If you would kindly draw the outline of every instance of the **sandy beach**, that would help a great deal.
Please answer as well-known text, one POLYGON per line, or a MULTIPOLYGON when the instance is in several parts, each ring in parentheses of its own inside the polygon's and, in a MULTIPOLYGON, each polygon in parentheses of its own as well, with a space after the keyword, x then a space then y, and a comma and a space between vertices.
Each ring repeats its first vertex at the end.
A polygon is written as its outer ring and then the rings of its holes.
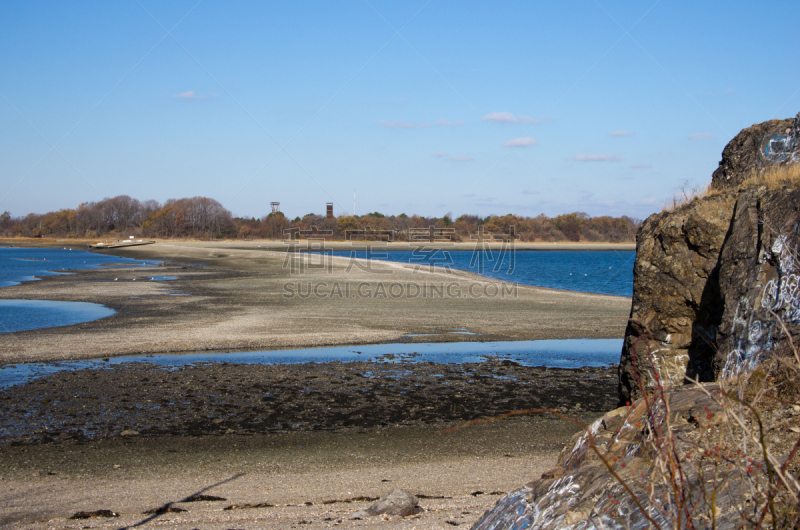
POLYGON ((361 433, 289 433, 282 435, 179 437, 119 439, 84 445, 0 446, 2 484, 0 524, 8 528, 193 528, 214 529, 353 528, 434 529, 470 526, 505 493, 529 481, 553 466, 559 445, 574 431, 574 425, 549 420, 526 418, 497 422, 443 435, 430 428, 383 428, 361 433), (370 505, 372 499, 390 492, 398 487, 420 496, 421 514, 408 518, 393 517, 353 520, 352 514, 370 505), (78 511, 110 510, 120 517, 69 520, 78 511), (186 512, 169 512, 156 516, 143 513, 169 504, 186 512), (200 502, 179 502, 193 495, 211 495, 225 500, 200 502), (245 508, 245 504, 270 506, 245 508), (243 507, 225 511, 230 505, 243 507))
MULTIPOLYGON (((342 387, 341 411, 309 417, 347 418, 339 423, 308 419, 308 428, 259 430, 276 410, 271 403, 247 398, 272 381, 287 389, 308 387, 302 380, 314 374, 329 385, 339 372, 321 365, 317 373, 273 374, 238 373, 219 365, 210 372, 178 372, 171 381, 144 368, 118 373, 50 377, 44 387, 1 393, 5 419, 32 417, 30 432, 0 446, 0 482, 3 488, 0 524, 16 528, 157 528, 446 528, 471 526, 502 494, 527 483, 552 466, 558 452, 577 426, 545 416, 524 416, 471 427, 444 436, 439 430, 479 417, 536 406, 555 406, 587 420, 607 407, 617 388, 612 369, 609 373, 540 374, 515 366, 481 367, 486 381, 511 377, 515 386, 481 387, 480 377, 451 374, 453 385, 440 385, 443 376, 432 372, 401 392, 408 400, 393 401, 393 389, 372 388, 362 401, 351 399, 364 385, 342 387), (424 512, 411 518, 353 520, 350 515, 397 486, 419 495, 424 512), (130 411, 153 407, 175 389, 187 402, 175 426, 155 417, 141 424, 131 423, 130 411), (99 436, 87 439, 77 434, 93 416, 85 408, 105 403, 121 406, 99 436), (207 408, 217 402, 202 392, 232 392, 238 401, 228 416, 207 408), (121 517, 69 520, 75 512, 111 509, 121 517), (197 493, 222 497, 224 501, 179 502, 197 493), (144 516, 143 512, 167 505, 187 510, 144 516), (564 381, 561 387, 535 389, 538 381, 564 381), (223 510, 230 505, 261 504, 272 506, 223 510), (465 393, 475 393, 475 405, 466 406, 465 393), (444 412, 426 416, 425 405, 444 412), (547 398, 572 395, 570 403, 547 398), (480 399, 491 401, 492 407, 480 407, 480 399), (126 384, 136 389, 118 394, 126 384)), ((467 273, 420 270, 406 264, 356 262, 346 258, 307 257, 288 263, 280 245, 260 242, 162 242, 114 251, 116 255, 158 261, 161 266, 113 268, 52 277, 0 290, 0 297, 98 302, 118 311, 113 317, 80 325, 0 335, 0 363, 96 358, 135 353, 249 350, 402 341, 524 340, 566 338, 622 338, 630 303, 628 298, 574 293, 506 284, 467 273), (146 281, 155 274, 179 277, 172 282, 146 281)), ((296 395, 274 414, 317 413, 325 403, 299 400, 296 395)))

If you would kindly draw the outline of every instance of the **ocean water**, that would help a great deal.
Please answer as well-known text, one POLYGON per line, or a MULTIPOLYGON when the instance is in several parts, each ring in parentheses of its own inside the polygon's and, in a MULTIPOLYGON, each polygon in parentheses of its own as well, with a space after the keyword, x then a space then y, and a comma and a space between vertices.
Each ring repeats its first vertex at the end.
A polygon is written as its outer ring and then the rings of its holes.
MULTIPOLYGON (((152 266, 158 262, 144 261, 94 254, 84 250, 54 249, 0 248, 0 287, 18 285, 24 281, 35 281, 44 276, 67 274, 76 269, 88 269, 112 266, 152 266)), ((112 309, 99 304, 78 302, 31 300, 0 300, 0 333, 6 333, 77 324, 107 317, 115 313, 112 309)))
POLYGON ((633 268, 636 251, 596 250, 581 251, 495 250, 449 250, 445 247, 439 250, 420 249, 411 251, 382 251, 377 247, 371 251, 328 251, 334 256, 390 261, 403 263, 422 268, 436 267, 463 270, 504 281, 533 286, 572 291, 631 297, 633 290, 633 268))

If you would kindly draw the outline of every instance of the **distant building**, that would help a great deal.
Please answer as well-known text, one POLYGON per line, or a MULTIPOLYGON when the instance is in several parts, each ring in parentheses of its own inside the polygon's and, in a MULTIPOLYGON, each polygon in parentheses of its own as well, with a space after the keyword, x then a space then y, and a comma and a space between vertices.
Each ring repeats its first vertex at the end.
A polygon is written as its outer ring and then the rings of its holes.
POLYGON ((280 202, 271 202, 271 210, 272 214, 275 214, 280 211, 280 202))
POLYGON ((330 219, 334 218, 333 209, 333 203, 331 202, 327 202, 329 203, 326 203, 326 216, 329 220, 330 219))

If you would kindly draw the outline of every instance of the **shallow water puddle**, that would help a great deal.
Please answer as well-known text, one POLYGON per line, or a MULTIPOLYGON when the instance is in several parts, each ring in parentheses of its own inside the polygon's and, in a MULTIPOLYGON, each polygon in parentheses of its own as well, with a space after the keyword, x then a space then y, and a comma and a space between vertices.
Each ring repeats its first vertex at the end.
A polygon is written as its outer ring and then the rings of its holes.
POLYGON ((517 363, 522 366, 542 366, 560 368, 602 367, 618 363, 623 341, 619 339, 573 339, 561 340, 487 342, 427 343, 397 343, 370 345, 250 352, 170 354, 124 356, 83 361, 67 361, 48 363, 21 363, 0 366, 0 388, 8 387, 65 370, 71 371, 89 368, 104 368, 126 363, 142 362, 165 367, 179 367, 204 363, 263 364, 267 365, 339 362, 427 363, 448 364, 478 363, 490 360, 503 360, 517 363))
POLYGON ((100 304, 85 302, 50 301, 40 300, 13 300, 0 300, 0 333, 6 333, 61 326, 70 325, 87 322, 107 317, 116 314, 114 310, 100 304))

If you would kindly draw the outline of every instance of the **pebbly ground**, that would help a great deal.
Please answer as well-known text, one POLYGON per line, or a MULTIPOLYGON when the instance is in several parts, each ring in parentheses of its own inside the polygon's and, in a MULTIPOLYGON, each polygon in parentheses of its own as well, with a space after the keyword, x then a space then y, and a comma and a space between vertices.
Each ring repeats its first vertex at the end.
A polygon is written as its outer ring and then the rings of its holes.
POLYGON ((282 365, 249 365, 210 363, 172 369, 145 363, 125 364, 106 369, 89 369, 60 373, 0 391, 0 443, 10 444, 72 443, 120 436, 201 435, 239 435, 293 431, 329 431, 362 430, 376 427, 432 425, 445 428, 461 422, 501 415, 512 411, 548 407, 569 413, 598 412, 611 408, 616 404, 616 367, 568 369, 525 367, 507 359, 457 365, 428 363, 394 362, 367 362, 282 365))

